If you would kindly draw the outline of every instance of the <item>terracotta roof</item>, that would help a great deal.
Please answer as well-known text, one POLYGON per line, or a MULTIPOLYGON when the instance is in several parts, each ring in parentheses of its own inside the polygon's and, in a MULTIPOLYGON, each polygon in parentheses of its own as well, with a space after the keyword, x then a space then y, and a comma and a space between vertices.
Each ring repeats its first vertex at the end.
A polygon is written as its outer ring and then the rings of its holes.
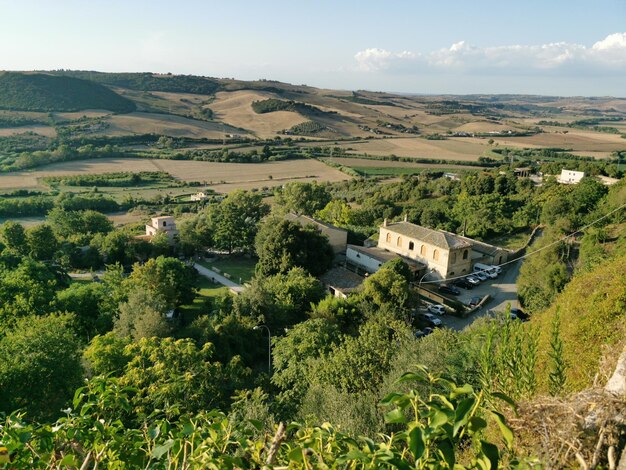
POLYGON ((320 277, 321 282, 344 293, 348 293, 352 291, 362 284, 364 280, 364 278, 349 270, 342 267, 337 267, 330 270, 320 277))
POLYGON ((347 232, 347 230, 335 226, 321 221, 305 215, 298 215, 293 213, 289 213, 285 215, 286 219, 293 222, 297 222, 301 224, 305 223, 315 225, 322 226, 327 228, 345 232, 347 232))
POLYGON ((385 228, 392 232, 422 241, 441 248, 447 249, 470 248, 473 244, 453 233, 431 229, 408 222, 397 222, 388 224, 385 228))
POLYGON ((419 269, 427 267, 426 265, 416 260, 411 259, 378 247, 368 247, 353 245, 347 245, 348 248, 365 255, 373 259, 375 259, 383 263, 396 258, 400 258, 409 265, 419 269))

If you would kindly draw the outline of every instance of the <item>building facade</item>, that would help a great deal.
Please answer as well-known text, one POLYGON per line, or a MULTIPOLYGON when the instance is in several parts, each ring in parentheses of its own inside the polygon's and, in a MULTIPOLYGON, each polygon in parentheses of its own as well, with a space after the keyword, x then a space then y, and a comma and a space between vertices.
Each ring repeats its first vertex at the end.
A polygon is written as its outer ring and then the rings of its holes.
POLYGON ((410 223, 406 221, 393 223, 385 221, 380 228, 378 247, 424 264, 432 273, 432 277, 442 279, 470 273, 472 268, 472 243, 464 238, 448 232, 431 229, 410 223))
POLYGON ((160 217, 152 217, 150 224, 146 224, 146 236, 151 237, 155 236, 157 233, 161 232, 166 233, 169 239, 172 240, 178 235, 178 231, 175 222, 174 217, 170 216, 162 216, 160 217))

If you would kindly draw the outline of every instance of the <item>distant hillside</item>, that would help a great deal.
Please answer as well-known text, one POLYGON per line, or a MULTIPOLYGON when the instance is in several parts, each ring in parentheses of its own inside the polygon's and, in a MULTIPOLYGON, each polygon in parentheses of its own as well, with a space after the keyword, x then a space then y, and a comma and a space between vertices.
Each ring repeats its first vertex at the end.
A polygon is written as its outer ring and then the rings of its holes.
POLYGON ((109 73, 85 71, 64 71, 62 72, 54 72, 55 75, 59 75, 78 78, 92 81, 111 86, 141 91, 153 91, 210 95, 214 93, 220 88, 220 84, 217 80, 210 78, 198 76, 184 75, 160 75, 149 73, 109 73))
POLYGON ((78 111, 88 109, 104 109, 120 113, 133 112, 137 108, 133 102, 119 95, 110 89, 97 83, 72 77, 56 76, 45 74, 27 74, 11 72, 0 73, 0 109, 49 112, 50 111, 78 111))

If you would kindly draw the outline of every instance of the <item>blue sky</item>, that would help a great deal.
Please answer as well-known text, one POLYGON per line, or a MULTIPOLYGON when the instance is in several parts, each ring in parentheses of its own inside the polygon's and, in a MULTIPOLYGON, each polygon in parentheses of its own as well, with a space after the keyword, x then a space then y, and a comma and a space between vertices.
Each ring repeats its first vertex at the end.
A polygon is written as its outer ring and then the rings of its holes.
POLYGON ((521 93, 574 95, 607 95, 626 96, 626 0, 428 1, 228 1, 124 1, 112 0, 0 1, 0 69, 17 70, 70 68, 109 71, 145 71, 183 73, 246 79, 266 78, 330 88, 378 90, 419 93, 521 93))

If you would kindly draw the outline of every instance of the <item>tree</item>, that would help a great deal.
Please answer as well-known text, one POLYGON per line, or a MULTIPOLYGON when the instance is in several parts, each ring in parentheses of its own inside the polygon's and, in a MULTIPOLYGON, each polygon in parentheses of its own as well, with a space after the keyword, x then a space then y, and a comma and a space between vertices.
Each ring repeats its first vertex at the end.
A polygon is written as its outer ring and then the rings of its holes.
POLYGON ((26 258, 21 260, 16 267, 4 267, 0 265, 0 328, 6 327, 13 321, 19 317, 35 314, 40 315, 49 313, 57 290, 59 286, 59 282, 53 272, 45 264, 26 258))
POLYGON ((332 248, 329 243, 327 238, 312 227, 305 227, 287 220, 268 218, 262 225, 256 238, 255 246, 259 260, 256 266, 257 275, 264 276, 287 272, 293 267, 301 267, 316 276, 325 272, 331 267, 334 256, 332 248))
POLYGON ((321 220, 334 225, 343 226, 349 225, 352 221, 352 211, 349 205, 342 201, 338 200, 332 200, 327 203, 325 207, 317 212, 316 216, 321 220))
POLYGON ((76 283, 71 284, 68 288, 58 292, 56 300, 56 308, 60 311, 69 312, 75 315, 77 325, 76 328, 78 334, 84 338, 89 338, 99 334, 105 333, 111 329, 112 325, 112 316, 109 312, 101 311, 101 306, 105 306, 106 287, 102 284, 93 282, 88 284, 76 283))
POLYGON ((0 235, 6 247, 22 255, 27 255, 29 250, 24 228, 21 224, 11 221, 7 221, 2 226, 2 230, 0 235))
POLYGON ((230 253, 237 250, 246 251, 252 251, 259 221, 269 212, 269 206, 263 202, 262 195, 243 191, 233 191, 221 203, 209 206, 207 210, 207 217, 212 233, 212 243, 215 248, 226 250, 230 253))
POLYGON ((136 393, 132 399, 133 407, 139 416, 147 416, 156 410, 177 404, 183 407, 186 413, 192 413, 217 407, 226 407, 235 391, 242 388, 247 381, 250 371, 241 365, 239 359, 235 358, 225 365, 214 360, 214 347, 210 342, 199 348, 191 339, 157 338, 143 338, 126 346, 124 353, 132 358, 127 364, 119 380, 122 385, 136 388, 136 393))
POLYGON ((164 337, 168 336, 171 330, 170 326, 165 318, 167 310, 165 303, 158 294, 153 293, 143 289, 133 289, 128 296, 128 301, 120 304, 119 309, 119 315, 114 324, 114 330, 119 337, 129 337, 136 341, 142 338, 159 337, 164 337))
POLYGON ((113 231, 106 235, 98 234, 92 239, 91 246, 96 249, 104 259, 106 263, 111 264, 119 263, 123 265, 128 265, 131 261, 132 248, 130 246, 131 236, 121 231, 113 231))
POLYGON ((254 318, 260 323, 265 323, 272 329, 279 329, 296 324, 306 319, 307 311, 311 308, 311 304, 319 302, 324 296, 324 288, 316 279, 301 268, 293 268, 286 273, 282 273, 266 277, 256 276, 249 287, 239 296, 234 299, 233 309, 237 314, 254 318))
POLYGON ((41 224, 29 229, 26 233, 27 243, 28 243, 30 256, 34 259, 39 260, 51 260, 56 252, 59 248, 59 244, 50 226, 46 224, 41 224))
POLYGON ((126 288, 129 293, 138 288, 144 289, 154 296, 160 297, 163 301, 167 310, 173 309, 181 305, 189 303, 194 300, 198 273, 195 269, 174 258, 161 256, 148 260, 144 265, 134 264, 132 272, 126 282, 126 288))
POLYGON ((33 417, 44 417, 57 416, 65 403, 73 394, 75 388, 80 385, 82 378, 82 370, 80 356, 80 344, 73 330, 73 315, 55 315, 36 317, 31 316, 20 319, 0 340, 0 409, 8 414, 19 408, 24 409, 33 417))
POLYGON ((282 389, 281 401, 288 403, 291 407, 295 407, 305 394, 310 384, 310 372, 312 367, 311 362, 327 355, 335 344, 339 342, 341 334, 337 326, 321 318, 315 318, 298 324, 289 330, 286 335, 275 340, 273 348, 273 369, 272 382, 282 389))
POLYGON ((276 203, 282 206, 288 212, 293 212, 296 214, 312 215, 321 210, 331 201, 331 195, 325 188, 315 182, 309 183, 289 182, 283 188, 279 190, 276 196, 276 203))
POLYGON ((414 303, 414 298, 408 282, 404 275, 398 273, 394 268, 399 266, 395 264, 388 267, 383 267, 374 274, 366 279, 359 294, 359 298, 374 305, 377 311, 384 311, 393 312, 398 319, 407 320, 409 311, 414 303))

